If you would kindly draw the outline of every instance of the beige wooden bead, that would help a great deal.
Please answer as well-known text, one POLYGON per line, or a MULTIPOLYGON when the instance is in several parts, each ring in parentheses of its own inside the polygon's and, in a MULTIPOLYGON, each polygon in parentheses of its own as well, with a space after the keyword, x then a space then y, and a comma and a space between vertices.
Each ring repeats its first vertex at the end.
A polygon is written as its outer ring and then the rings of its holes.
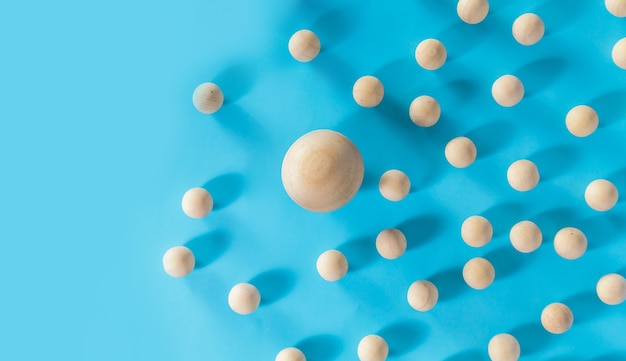
POLYGON ((561 303, 552 303, 544 308, 541 315, 541 322, 544 328, 549 332, 555 334, 560 334, 564 333, 571 328, 574 320, 573 314, 569 307, 561 303))
POLYGON ((577 259, 583 256, 587 248, 587 239, 584 233, 578 229, 573 227, 565 227, 558 231, 554 239, 554 247, 556 252, 562 257, 569 260, 577 259))
POLYGON ((522 192, 528 191, 534 188, 538 184, 540 177, 537 167, 532 161, 523 159, 513 162, 509 167, 507 171, 507 179, 511 187, 516 190, 522 192))
POLYGON ((216 112, 222 107, 224 100, 223 94, 220 88, 216 84, 209 82, 198 85, 193 93, 192 101, 195 108, 202 113, 207 114, 211 114, 216 112))
POLYGON ((521 351, 519 342, 515 337, 509 334, 504 333, 493 336, 489 342, 488 347, 488 355, 492 361, 516 361, 519 359, 521 351))
POLYGON ((503 75, 494 82, 492 86, 492 95, 495 101, 500 105, 504 107, 511 107, 519 103, 522 99, 524 95, 524 86, 520 79, 513 75, 503 75))
POLYGON ((403 255, 406 250, 407 246, 407 241, 405 236, 400 230, 393 228, 381 231, 378 235, 376 239, 376 247, 379 254, 383 257, 387 259, 396 259, 403 255))
POLYGON ((434 125, 439 121, 441 113, 441 109, 439 104, 435 98, 427 95, 423 95, 414 99, 410 104, 409 113, 410 118, 414 124, 423 127, 430 127, 434 125))
POLYGON ((445 156, 448 162, 453 166, 457 168, 465 168, 471 165, 475 161, 477 154, 477 150, 475 145, 469 138, 461 136, 453 139, 449 141, 445 148, 445 156))
POLYGON ((595 110, 589 106, 585 105, 579 105, 572 108, 566 115, 566 126, 570 133, 578 137, 585 137, 590 135, 597 129, 599 122, 599 118, 595 110))
POLYGON ((615 64, 619 67, 623 69, 626 69, 626 37, 617 41, 612 50, 612 58, 615 64))
POLYGON ((616 204, 619 198, 619 194, 617 189, 614 184, 607 180, 603 179, 596 179, 587 186, 584 195, 586 203, 593 209, 597 211, 607 211, 613 208, 616 204))
POLYGON ((467 218, 463 223, 461 227, 461 237, 466 244, 472 247, 482 247, 489 243, 493 235, 493 228, 490 222, 484 217, 476 215, 467 218))
POLYGON ((275 361, 306 361, 306 358, 302 351, 297 348, 293 347, 289 347, 280 351, 277 355, 275 359, 275 361))
POLYGON ((438 290, 434 284, 426 280, 420 280, 412 283, 409 288, 407 294, 407 301, 412 308, 418 311, 425 312, 431 310, 437 304, 438 298, 438 290))
POLYGON ((426 39, 419 43, 417 47, 416 46, 415 56, 417 63, 423 68, 429 70, 436 70, 443 66, 447 58, 447 52, 445 47, 438 39, 426 39))
POLYGON ((165 272, 169 275, 177 278, 186 276, 192 272, 195 266, 195 256, 189 248, 182 246, 177 246, 171 248, 165 252, 162 262, 165 272))
POLYGON ((377 106, 382 100, 384 96, 384 87, 381 81, 376 77, 367 75, 360 78, 354 83, 353 90, 353 97, 357 104, 363 107, 369 108, 377 106))
POLYGON ((284 188, 293 201, 305 209, 317 212, 330 212, 342 207, 352 199, 360 187, 363 179, 364 169, 363 162, 360 152, 350 140, 338 132, 327 130, 318 130, 306 134, 294 142, 285 155, 282 166, 282 180, 284 188))
POLYGON ((260 306, 261 296, 258 290, 254 285, 247 283, 239 283, 232 288, 228 296, 228 303, 231 309, 235 312, 242 315, 247 315, 252 313, 260 306))
POLYGON ((315 58, 319 54, 321 47, 320 41, 316 34, 311 31, 306 29, 302 29, 294 33, 291 37, 288 43, 288 49, 293 58, 301 62, 309 62, 315 58))
POLYGON ((348 270, 348 262, 344 254, 337 250, 327 250, 318 257, 316 265, 319 275, 325 280, 331 282, 337 281, 344 277, 348 270))
POLYGON ((605 5, 608 11, 613 15, 621 18, 626 17, 626 0, 605 0, 605 5))
POLYGON ((379 190, 382 196, 388 200, 393 201, 399 201, 405 198, 409 193, 411 186, 410 180, 406 174, 398 170, 389 170, 382 175, 379 182, 379 190))
POLYGON ((626 279, 618 274, 614 273, 612 274, 608 274, 600 278, 597 284, 596 289, 597 294, 601 301, 609 305, 617 305, 623 303, 626 299, 626 279))
POLYGON ((495 270, 492 264, 487 259, 479 257, 477 257, 468 261, 463 268, 463 277, 468 286, 474 289, 481 290, 486 288, 491 285, 495 278, 495 270))
POLYGON ((527 13, 518 17, 514 22, 512 28, 512 32, 514 37, 520 44, 528 46, 535 44, 541 40, 545 32, 545 27, 543 21, 538 15, 531 13, 527 13))
POLYGON ((482 22, 486 17, 489 11, 489 2, 486 0, 459 0, 457 4, 457 13, 460 19, 469 24, 476 24, 482 22))
POLYGON ((360 361, 386 361, 389 351, 388 345, 386 341, 380 336, 372 334, 362 338, 358 345, 357 353, 360 361))
POLYGON ((539 248, 542 243, 542 233, 538 226, 533 222, 525 220, 517 223, 512 227, 509 234, 510 242, 517 251, 524 253, 529 253, 534 251, 539 248))
POLYGON ((182 208, 184 213, 188 216, 192 218, 203 218, 207 216, 211 211, 213 207, 213 199, 210 193, 206 189, 197 187, 189 189, 183 196, 182 201, 182 208))

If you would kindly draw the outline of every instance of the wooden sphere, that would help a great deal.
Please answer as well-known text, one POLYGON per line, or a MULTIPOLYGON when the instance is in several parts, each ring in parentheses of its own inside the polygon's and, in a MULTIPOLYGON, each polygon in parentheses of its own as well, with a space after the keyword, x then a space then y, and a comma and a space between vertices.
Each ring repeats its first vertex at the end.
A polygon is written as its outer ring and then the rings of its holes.
POLYGON ((377 78, 373 76, 363 76, 354 83, 353 90, 353 97, 357 104, 363 107, 369 108, 377 106, 382 100, 384 96, 384 88, 382 82, 377 78))
POLYGON ((482 247, 489 243, 493 235, 493 228, 490 222, 484 217, 476 215, 467 218, 463 223, 461 227, 461 237, 466 244, 472 247, 482 247))
POLYGON ((599 117, 595 110, 589 106, 585 105, 579 105, 572 108, 566 115, 566 127, 570 133, 578 137, 585 137, 590 135, 597 129, 599 122, 599 117))
POLYGON ((327 250, 318 257, 316 265, 319 275, 325 280, 331 282, 337 281, 344 277, 348 270, 348 263, 347 259, 343 253, 337 250, 327 250))
POLYGON ((574 318, 573 314, 569 307, 561 303, 552 303, 544 308, 541 314, 541 322, 544 328, 549 332, 555 334, 562 334, 571 328, 574 318))
POLYGON ((192 272, 195 266, 195 256, 189 248, 182 246, 177 246, 171 248, 165 252, 162 261, 165 272, 169 275, 177 278, 186 276, 192 272))
POLYGON ((441 113, 441 109, 439 104, 435 98, 427 95, 423 95, 416 98, 411 102, 409 110, 409 116, 413 123, 421 127, 430 127, 434 125, 439 121, 441 113))
POLYGON ((416 46, 415 56, 417 63, 423 68, 429 70, 436 70, 443 66, 447 58, 447 52, 445 47, 438 39, 426 39, 419 43, 417 47, 416 46))
POLYGON ((516 361, 519 359, 521 351, 519 342, 515 337, 509 334, 504 333, 493 336, 489 342, 488 347, 488 355, 492 361, 516 361))
POLYGON ((379 233, 376 239, 376 248, 379 254, 383 257, 387 259, 396 259, 403 255, 406 250, 407 246, 407 241, 405 236, 400 230, 393 228, 383 230, 379 233))
POLYGON ((425 312, 431 310, 436 304, 438 300, 438 290, 434 284, 426 280, 420 280, 412 283, 409 288, 407 294, 407 301, 412 308, 418 311, 425 312))
POLYGON ((523 45, 529 46, 535 44, 541 40, 545 32, 545 27, 543 21, 538 15, 531 13, 527 13, 518 17, 513 23, 512 30, 513 35, 516 41, 523 45))
POLYGON ((489 11, 489 2, 486 0, 459 0, 457 4, 457 13, 460 19, 465 22, 469 24, 476 24, 482 22, 486 17, 489 11))
POLYGON ((362 338, 358 345, 357 353, 360 361, 386 361, 389 351, 388 345, 386 341, 380 336, 372 334, 362 338))
POLYGON ((569 260, 577 259, 583 256, 587 248, 587 239, 584 233, 578 229, 573 227, 565 227, 558 231, 554 239, 554 247, 556 252, 562 257, 569 260))
POLYGON ((359 151, 351 141, 340 133, 329 130, 318 130, 306 134, 294 142, 285 155, 282 166, 282 182, 285 189, 292 200, 305 209, 316 212, 330 212, 342 207, 352 199, 359 189, 363 180, 364 170, 363 160, 359 151))
POLYGON ((311 31, 306 29, 302 29, 294 33, 291 37, 288 43, 288 49, 293 58, 301 62, 309 62, 315 58, 319 54, 321 47, 320 41, 316 34, 311 31))
POLYGON ((289 347, 280 351, 277 355, 275 359, 275 361, 306 361, 306 358, 302 351, 297 348, 293 347, 289 347))
POLYGON ((507 171, 507 179, 511 187, 516 190, 522 192, 528 191, 534 188, 538 184, 540 177, 537 167, 532 161, 523 159, 513 162, 509 167, 507 171))
POLYGON ((410 180, 406 174, 399 170, 389 170, 382 175, 379 182, 379 190, 382 196, 388 200, 393 201, 399 201, 405 198, 409 193, 411 186, 410 180))
POLYGON ((491 285, 495 278, 495 270, 492 264, 487 259, 479 257, 475 257, 466 263, 463 269, 463 277, 466 283, 472 288, 478 290, 484 289, 491 285))
POLYGON ((619 194, 617 189, 614 184, 607 180, 603 179, 596 179, 587 186, 584 195, 586 203, 593 209, 597 211, 607 211, 613 208, 616 204, 619 198, 619 194))
POLYGON ((447 143, 444 154, 447 160, 453 167, 460 168, 466 168, 474 162, 477 156, 477 150, 475 145, 469 138, 461 136, 453 139, 447 143))
POLYGON ((219 110, 223 106, 224 98, 222 91, 216 84, 209 82, 205 82, 196 87, 193 93, 192 101, 195 108, 202 113, 207 114, 212 114, 219 110))
POLYGON ((619 67, 623 69, 626 69, 626 37, 617 41, 612 50, 612 58, 615 64, 619 67))
POLYGON ((504 107, 511 107, 519 103, 522 99, 524 95, 524 86, 520 79, 513 75, 503 75, 494 82, 492 86, 492 95, 495 101, 500 105, 504 107))
POLYGON ((530 221, 525 220, 517 223, 511 228, 509 235, 510 241, 513 247, 518 251, 524 253, 529 253, 534 251, 539 248, 542 243, 542 232, 536 224, 530 221))
POLYGON ((189 189, 183 196, 182 201, 182 208, 184 213, 189 217, 198 219, 206 217, 211 211, 213 207, 213 199, 210 193, 204 188, 197 187, 189 189))
POLYGON ((617 305, 623 303, 626 299, 626 279, 621 275, 615 273, 611 274, 608 274, 600 278, 596 286, 596 292, 601 301, 609 305, 617 305))
POLYGON ((613 15, 621 18, 626 17, 626 0, 605 0, 605 5, 608 11, 613 15))
POLYGON ((260 306, 261 296, 258 290, 254 285, 247 283, 239 283, 232 288, 228 296, 228 303, 231 309, 235 312, 242 315, 247 315, 252 313, 260 306))

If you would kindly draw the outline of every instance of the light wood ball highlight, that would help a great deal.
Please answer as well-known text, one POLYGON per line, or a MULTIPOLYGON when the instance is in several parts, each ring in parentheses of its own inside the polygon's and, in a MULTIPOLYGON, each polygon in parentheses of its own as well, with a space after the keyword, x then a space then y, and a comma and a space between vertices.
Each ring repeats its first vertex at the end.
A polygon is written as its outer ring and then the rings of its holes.
POLYGON ((492 264, 487 259, 479 257, 477 257, 468 261, 463 268, 463 277, 468 286, 474 289, 479 290, 485 289, 491 285, 495 278, 495 270, 492 264))
POLYGON ((560 303, 552 303, 544 308, 541 314, 541 322, 543 327, 549 332, 555 334, 562 334, 569 330, 573 324, 574 316, 571 310, 567 305, 560 303))
POLYGON ((205 82, 196 87, 193 93, 192 100, 194 107, 200 112, 206 114, 211 114, 217 112, 222 106, 224 101, 224 97, 222 92, 218 85, 210 82, 205 82))
POLYGON ((409 113, 410 118, 414 124, 423 127, 430 127, 434 125, 439 121, 441 114, 441 109, 439 104, 435 98, 427 95, 423 95, 414 99, 410 104, 409 113))
POLYGON ((275 361, 306 361, 306 358, 303 352, 297 348, 293 347, 289 347, 280 351, 277 355, 275 359, 275 361))
POLYGON ((384 96, 384 87, 381 81, 376 77, 367 75, 360 78, 354 83, 353 90, 353 97, 356 103, 361 106, 367 108, 371 108, 380 104, 384 96))
POLYGON ((519 359, 521 351, 519 342, 515 337, 509 334, 504 333, 493 336, 489 342, 488 347, 488 355, 492 361, 516 361, 519 359))
POLYGON ((403 172, 399 170, 389 170, 382 175, 379 182, 379 191, 384 198, 391 201, 399 201, 405 198, 410 191, 411 185, 409 177, 403 172))
POLYGON ((176 246, 167 250, 164 255, 162 260, 164 269, 167 274, 173 277, 178 278, 186 276, 192 272, 195 266, 195 257, 191 250, 184 246, 176 246))
POLYGON ((243 315, 247 315, 252 313, 260 306, 261 296, 258 290, 254 285, 247 283, 239 283, 232 288, 228 296, 228 303, 230 308, 236 313, 243 315))
POLYGON ((329 130, 318 130, 306 134, 294 142, 287 152, 283 160, 281 175, 284 188, 292 200, 305 209, 316 212, 330 212, 342 207, 352 199, 359 189, 363 180, 364 170, 363 160, 359 151, 351 141, 340 133, 329 130))
POLYGON ((566 259, 571 260, 577 259, 583 256, 587 248, 587 239, 584 233, 578 229, 573 227, 565 227, 558 231, 554 239, 554 247, 557 254, 566 259))
POLYGON ((626 0, 605 0, 605 5, 608 11, 613 15, 621 18, 626 17, 626 0))
POLYGON ((492 95, 495 101, 500 105, 504 107, 512 107, 519 103, 523 99, 524 93, 524 86, 520 79, 513 75, 508 74, 500 77, 492 84, 492 95))
POLYGON ((481 216, 475 215, 469 217, 462 223, 461 230, 461 236, 464 242, 468 245, 475 248, 482 247, 489 243, 493 235, 493 228, 489 220, 481 216))
POLYGON ((390 260, 399 258, 401 256, 405 253, 407 246, 407 241, 405 236, 400 230, 393 228, 382 230, 377 236, 376 241, 376 248, 378 252, 382 257, 390 260))
POLYGON ((441 41, 432 38, 424 40, 417 45, 415 52, 415 57, 418 64, 423 68, 427 70, 437 70, 443 66, 447 58, 447 52, 445 47, 441 41))
POLYGON ((384 338, 378 335, 372 334, 362 338, 358 345, 357 354, 360 361, 385 361, 387 358, 389 352, 389 348, 387 343, 384 338))
POLYGON ((585 137, 591 135, 597 128, 599 124, 599 117, 595 110, 589 106, 585 105, 579 105, 572 108, 566 115, 566 126, 569 132, 575 136, 580 137, 585 137))
POLYGON ((512 30, 513 35, 516 41, 523 45, 529 46, 535 44, 541 40, 545 32, 545 26, 542 20, 538 15, 531 13, 527 13, 518 17, 513 23, 512 30))
POLYGON ((414 309, 421 312, 426 312, 434 308, 437 303, 439 294, 436 286, 428 280, 420 280, 412 283, 407 292, 407 300, 410 306, 414 309))
POLYGON ((602 212, 612 209, 616 204, 619 198, 618 190, 612 182, 604 179, 596 179, 589 184, 586 188, 584 196, 586 203, 594 210, 602 212))
POLYGON ((320 41, 316 34, 311 31, 306 29, 302 29, 294 33, 291 37, 288 43, 288 49, 292 57, 298 61, 303 62, 309 62, 315 58, 316 58, 320 51, 321 47, 320 41))
POLYGON ((626 278, 616 273, 612 273, 601 277, 596 286, 596 291, 598 296, 601 301, 608 305, 617 305, 623 303, 626 299, 626 278))
POLYGON ((322 253, 318 258, 316 263, 316 267, 319 274, 324 280, 331 282, 338 281, 346 275, 348 271, 348 263, 347 259, 343 253, 337 250, 329 250, 322 253))
POLYGON ((189 217, 198 219, 206 217, 211 211, 214 205, 212 196, 206 189, 198 187, 189 189, 184 195, 181 202, 183 211, 189 217))
POLYGON ((469 24, 477 24, 481 22, 485 19, 488 14, 489 10, 489 2, 486 0, 459 0, 457 4, 457 13, 460 19, 469 24))
POLYGON ((513 162, 509 167, 507 171, 507 178, 508 182, 512 188, 518 191, 523 192, 531 190, 536 187, 540 179, 538 168, 532 161, 523 159, 513 162))
POLYGON ((450 165, 457 168, 465 168, 471 165, 475 160, 477 156, 477 150, 475 145, 470 138, 461 136, 453 139, 448 142, 445 148, 445 156, 450 165))
POLYGON ((626 37, 617 41, 612 50, 612 58, 614 63, 620 68, 626 70, 626 37))
POLYGON ((526 220, 517 223, 512 227, 509 233, 510 242, 515 249, 522 253, 531 253, 541 246, 543 237, 541 231, 537 225, 533 222, 526 220))

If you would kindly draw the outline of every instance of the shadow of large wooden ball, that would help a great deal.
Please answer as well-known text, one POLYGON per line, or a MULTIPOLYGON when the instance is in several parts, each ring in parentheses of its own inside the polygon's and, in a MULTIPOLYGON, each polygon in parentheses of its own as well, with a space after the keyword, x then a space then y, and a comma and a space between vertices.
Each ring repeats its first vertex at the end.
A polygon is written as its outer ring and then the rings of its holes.
POLYGON ((294 142, 285 155, 282 166, 282 183, 289 196, 299 205, 308 210, 316 212, 329 212, 340 208, 349 202, 360 188, 364 174, 364 168, 362 156, 357 148, 350 140, 340 133, 330 130, 317 130, 306 134, 294 142))

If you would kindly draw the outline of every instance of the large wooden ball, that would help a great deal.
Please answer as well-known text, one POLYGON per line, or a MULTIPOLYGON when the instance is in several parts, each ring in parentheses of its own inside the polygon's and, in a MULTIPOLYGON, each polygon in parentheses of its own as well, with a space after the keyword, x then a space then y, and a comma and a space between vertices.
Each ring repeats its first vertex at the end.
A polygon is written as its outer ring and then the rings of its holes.
POLYGON ((596 288, 597 294, 600 300, 606 304, 611 305, 617 305, 626 301, 626 280, 622 275, 615 273, 604 275, 597 283, 596 288))
POLYGON ((570 329, 574 321, 574 316, 571 310, 567 305, 560 303, 552 303, 544 308, 541 315, 541 322, 544 328, 549 332, 555 334, 561 334, 570 329))
POLYGON ((311 30, 303 29, 294 33, 291 37, 288 43, 288 49, 293 58, 301 62, 309 62, 315 58, 319 54, 321 47, 320 39, 311 30))
POLYGON ((488 355, 492 361, 516 361, 519 359, 521 351, 519 343, 515 337, 509 334, 504 333, 493 336, 488 345, 488 355))

